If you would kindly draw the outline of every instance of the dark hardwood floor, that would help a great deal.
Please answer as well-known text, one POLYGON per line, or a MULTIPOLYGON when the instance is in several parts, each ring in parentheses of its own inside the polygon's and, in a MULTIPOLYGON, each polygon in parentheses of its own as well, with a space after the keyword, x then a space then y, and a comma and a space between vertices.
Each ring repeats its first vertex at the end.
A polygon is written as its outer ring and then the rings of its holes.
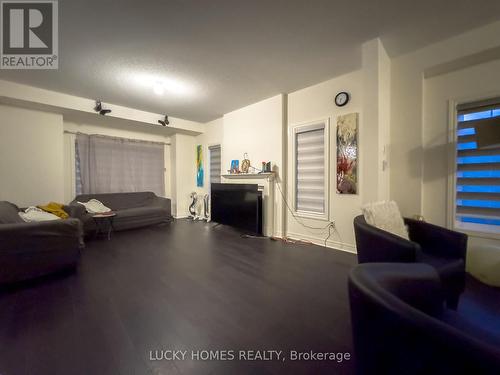
POLYGON ((151 350, 283 350, 288 357, 288 350, 306 351, 351 352, 352 348, 346 283, 349 268, 355 263, 355 255, 311 245, 292 245, 266 239, 243 239, 237 231, 213 224, 180 220, 168 225, 113 234, 111 241, 97 240, 88 242, 76 273, 48 279, 0 294, 0 375, 45 374, 55 375, 148 374, 270 374, 313 373, 352 374, 353 360, 340 363, 305 361, 153 361, 149 359, 151 350))
MULTIPOLYGON (((0 375, 54 375, 205 374, 353 374, 353 360, 338 363, 330 361, 234 361, 150 360, 150 351, 161 350, 268 350, 282 350, 287 358, 290 350, 324 352, 352 352, 351 331, 346 283, 349 269, 356 263, 355 255, 311 245, 293 245, 267 239, 243 239, 237 231, 224 226, 181 220, 167 225, 113 234, 111 241, 101 240, 89 241, 76 272, 49 278, 0 293, 0 375)), ((500 314, 500 291, 468 279, 468 288, 460 303, 460 310, 478 322, 497 322, 500 314)))

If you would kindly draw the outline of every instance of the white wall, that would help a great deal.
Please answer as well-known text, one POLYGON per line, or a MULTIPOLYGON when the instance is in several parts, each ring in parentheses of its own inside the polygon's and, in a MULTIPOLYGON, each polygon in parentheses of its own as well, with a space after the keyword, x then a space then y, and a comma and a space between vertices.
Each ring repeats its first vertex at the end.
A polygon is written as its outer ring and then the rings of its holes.
POLYGON ((194 186, 196 186, 196 146, 195 137, 182 134, 176 134, 171 137, 171 157, 172 183, 171 187, 172 199, 172 213, 174 217, 179 218, 188 217, 189 213, 190 193, 194 191, 194 186))
POLYGON ((205 124, 205 132, 200 135, 195 137, 195 145, 202 145, 203 151, 204 180, 203 187, 196 187, 196 180, 194 183, 194 191, 200 194, 206 194, 209 192, 210 176, 210 160, 209 147, 215 145, 221 145, 222 148, 223 140, 223 118, 219 118, 205 124))
MULTIPOLYGON (((99 117, 94 110, 95 100, 38 88, 31 86, 0 80, 0 95, 1 99, 11 105, 22 106, 28 105, 32 108, 34 108, 44 111, 51 111, 61 113, 84 114, 89 114, 95 117, 99 117)), ((132 108, 115 105, 111 103, 103 103, 104 107, 113 111, 105 117, 111 120, 121 120, 130 121, 147 126, 156 125, 158 120, 163 119, 165 115, 142 111, 132 108)), ((203 132, 203 125, 200 123, 173 117, 169 117, 170 123, 168 127, 182 133, 186 134, 197 135, 203 132)))
MULTIPOLYGON (((208 144, 222 144, 222 172, 227 173, 232 159, 242 160, 246 151, 253 166, 260 168, 262 161, 271 161, 277 173, 277 184, 274 193, 274 236, 287 236, 323 244, 329 230, 309 228, 324 228, 329 221, 335 221, 336 231, 332 232, 327 246, 353 251, 354 247, 353 218, 360 213, 360 206, 365 202, 378 199, 387 198, 389 193, 388 172, 381 169, 384 156, 381 151, 388 142, 390 98, 389 94, 390 72, 389 59, 378 38, 363 47, 365 52, 363 69, 286 95, 279 95, 226 114, 220 119, 206 125, 206 133, 197 137, 195 143, 204 145, 205 161, 205 170, 208 171, 208 144), (293 125, 328 118, 330 121, 329 210, 330 217, 325 221, 303 218, 297 219, 289 212, 283 201, 279 186, 285 195, 289 206, 293 206, 292 195, 293 182, 291 146, 289 137, 290 129, 293 125), (359 193, 355 195, 337 195, 336 190, 336 121, 338 116, 353 112, 359 113, 359 193), (333 100, 336 94, 341 91, 348 91, 351 95, 351 101, 346 107, 340 108, 336 107, 333 100), (366 118, 365 112, 371 113, 368 122, 366 118)), ((194 177, 191 184, 194 190, 195 182, 194 177)), ((206 192, 206 188, 196 191, 206 192)))
MULTIPOLYGON (((328 243, 329 246, 350 250, 354 250, 354 237, 352 220, 360 211, 363 193, 363 188, 357 195, 340 195, 336 193, 336 120, 339 115, 356 112, 360 113, 359 122, 361 132, 365 122, 363 111, 362 71, 357 71, 333 79, 292 93, 288 95, 288 120, 289 128, 295 125, 307 122, 328 118, 330 119, 330 131, 329 200, 329 210, 330 216, 328 221, 300 218, 296 220, 288 211, 287 220, 288 237, 307 240, 319 243, 323 242, 328 235, 328 230, 314 230, 303 226, 299 222, 312 227, 318 228, 325 227, 329 221, 335 221, 338 233, 332 233, 328 243), (341 91, 348 91, 351 95, 351 100, 346 107, 336 107, 333 100, 336 94, 341 91)), ((293 207, 292 196, 292 189, 294 185, 291 161, 293 157, 289 142, 288 153, 288 199, 290 207, 293 207)), ((360 152, 362 155, 364 144, 371 141, 360 136, 359 140, 360 152)), ((358 176, 362 181, 362 170, 358 170, 358 176)))
POLYGON ((61 115, 1 105, 0 110, 0 200, 10 201, 22 207, 47 203, 51 201, 64 202, 63 155, 63 120, 61 115))
MULTIPOLYGON (((295 238, 306 239, 322 245, 329 234, 328 246, 354 251, 355 245, 353 226, 353 218, 360 213, 361 204, 389 198, 389 172, 386 149, 389 143, 390 115, 391 100, 390 95, 390 60, 380 40, 374 39, 362 44, 362 69, 295 92, 288 95, 288 127, 299 124, 326 118, 330 119, 329 216, 327 220, 297 219, 288 213, 288 236, 295 238), (358 188, 356 195, 339 195, 336 191, 336 125, 338 116, 349 113, 359 113, 358 144, 358 188), (350 92, 351 100, 347 106, 338 108, 334 103, 335 94, 342 91, 350 92), (312 229, 325 227, 329 221, 335 223, 336 231, 312 229)), ((292 169, 291 139, 289 139, 288 156, 289 165, 288 182, 289 190, 294 186, 292 169)), ((288 196, 289 202, 292 195, 290 190, 288 196)))
POLYGON ((64 132, 98 134, 165 143, 165 196, 171 198, 173 207, 179 206, 180 216, 186 216, 189 193, 192 189, 190 175, 194 175, 194 141, 195 137, 191 135, 181 135, 177 138, 179 147, 174 151, 170 145, 172 129, 151 125, 88 114, 80 115, 73 113, 56 114, 49 112, 23 108, 29 104, 24 103, 22 107, 10 105, 0 105, 0 199, 11 201, 21 206, 46 203, 52 201, 67 203, 75 197, 74 135, 64 132), (173 158, 182 162, 177 169, 171 160, 173 158), (174 200, 174 190, 180 193, 174 200), (177 205, 177 198, 182 201, 177 205))
POLYGON ((447 216, 448 178, 455 178, 452 173, 454 166, 449 164, 449 151, 455 149, 455 144, 449 143, 449 137, 452 130, 452 125, 449 120, 450 101, 461 102, 473 101, 487 98, 500 96, 500 59, 487 63, 479 64, 472 67, 426 79, 424 83, 423 139, 423 175, 422 198, 422 212, 427 220, 442 226, 447 226, 447 216))
MULTIPOLYGON (((285 97, 281 94, 248 106, 224 115, 223 120, 222 165, 222 173, 225 174, 230 168, 230 162, 234 159, 242 160, 246 152, 253 166, 260 169, 262 161, 270 161, 276 174, 276 182, 281 184, 285 174, 283 168, 283 154, 284 140, 283 135, 285 114, 283 110, 285 97)), ((284 220, 283 205, 279 191, 274 192, 274 235, 282 237, 284 220)))
POLYGON ((424 206, 423 201, 425 180, 424 175, 423 125, 424 121, 424 77, 437 72, 442 74, 480 62, 484 62, 493 55, 498 53, 500 45, 500 22, 496 22, 426 47, 408 54, 399 57, 391 61, 391 140, 390 159, 391 169, 390 180, 391 198, 396 200, 404 216, 410 216, 423 213, 424 206))
MULTIPOLYGON (((84 98, 6 81, 0 80, 0 95, 3 105, 0 110, 0 132, 1 171, 0 199, 11 200, 22 205, 43 203, 50 200, 68 203, 75 196, 74 135, 64 135, 64 131, 97 134, 169 143, 169 136, 175 132, 186 134, 178 143, 182 144, 203 132, 203 124, 178 118, 170 117, 170 126, 163 128, 157 124, 157 120, 165 116, 105 102, 106 107, 112 109, 112 113, 105 117, 97 115, 93 109, 95 103, 92 99, 84 98)), ((172 149, 166 145, 165 150, 165 158, 166 172, 165 177, 166 197, 173 197, 173 188, 184 188, 182 181, 178 186, 173 186, 172 180, 177 177, 175 168, 171 162, 172 149)), ((185 180, 180 167, 180 181, 185 180)), ((183 151, 177 148, 178 160, 183 151)))
MULTIPOLYGON (((448 143, 449 121, 449 100, 465 101, 500 95, 500 22, 496 22, 405 55, 391 61, 391 150, 390 154, 391 172, 391 198, 397 201, 401 208, 403 215, 423 214, 427 221, 443 226, 449 226, 452 221, 449 204, 448 177, 452 178, 453 166, 449 165, 448 151, 455 146, 448 143)), ((487 244, 498 246, 498 240, 476 236, 469 236, 469 251, 473 251, 476 246, 487 244)))
POLYGON ((359 141, 360 145, 359 163, 360 167, 360 189, 363 193, 362 202, 365 203, 377 201, 389 198, 389 172, 388 167, 382 168, 387 158, 385 150, 389 144, 390 112, 390 60, 381 41, 377 38, 362 44, 362 87, 364 124, 361 128, 359 141))

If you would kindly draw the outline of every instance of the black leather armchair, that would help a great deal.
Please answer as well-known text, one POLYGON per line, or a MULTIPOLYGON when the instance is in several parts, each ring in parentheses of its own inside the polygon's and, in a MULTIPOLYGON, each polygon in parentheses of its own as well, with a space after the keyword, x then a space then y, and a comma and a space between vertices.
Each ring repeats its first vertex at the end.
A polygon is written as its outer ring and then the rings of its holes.
POLYGON ((500 337, 483 326, 479 327, 459 313, 444 307, 444 292, 438 275, 433 268, 425 264, 393 263, 359 264, 350 273, 348 282, 356 369, 358 375, 383 375, 472 374, 494 375, 500 373, 500 337))
POLYGON ((448 306, 453 309, 457 308, 460 295, 465 290, 465 267, 467 238, 465 234, 453 231, 428 223, 407 218, 403 219, 409 230, 409 240, 377 228, 367 223, 361 214, 354 219, 354 226, 359 263, 376 262, 416 262, 429 264, 435 268, 439 275, 444 287, 448 306))

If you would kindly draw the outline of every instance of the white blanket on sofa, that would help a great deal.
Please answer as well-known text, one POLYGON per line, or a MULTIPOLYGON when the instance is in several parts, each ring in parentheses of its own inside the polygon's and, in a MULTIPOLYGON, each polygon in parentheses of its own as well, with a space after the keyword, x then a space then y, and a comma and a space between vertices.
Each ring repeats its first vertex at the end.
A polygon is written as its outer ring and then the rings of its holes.
POLYGON ((87 212, 93 214, 110 212, 112 210, 111 209, 107 207, 101 202, 95 199, 92 199, 87 202, 79 202, 77 203, 82 204, 86 208, 87 212))
POLYGON ((18 213, 21 218, 26 222, 36 222, 47 221, 58 220, 62 218, 48 212, 44 211, 37 207, 31 206, 32 207, 28 207, 23 213, 22 211, 18 213))

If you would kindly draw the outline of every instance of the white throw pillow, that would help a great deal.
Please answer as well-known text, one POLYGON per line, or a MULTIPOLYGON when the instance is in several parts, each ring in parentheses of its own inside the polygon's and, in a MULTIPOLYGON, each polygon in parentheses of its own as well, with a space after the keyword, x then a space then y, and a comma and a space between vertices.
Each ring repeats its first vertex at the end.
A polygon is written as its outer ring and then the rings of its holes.
POLYGON ((111 209, 107 207, 101 202, 95 199, 92 199, 87 202, 77 202, 80 204, 84 205, 87 211, 87 212, 92 214, 109 212, 112 210, 111 209))
POLYGON ((40 222, 45 221, 60 220, 61 218, 55 215, 45 211, 33 206, 27 208, 24 212, 19 212, 19 216, 26 222, 40 222))
POLYGON ((361 208, 365 219, 367 223, 381 229, 409 240, 408 232, 396 202, 392 201, 382 201, 364 205, 361 208))

